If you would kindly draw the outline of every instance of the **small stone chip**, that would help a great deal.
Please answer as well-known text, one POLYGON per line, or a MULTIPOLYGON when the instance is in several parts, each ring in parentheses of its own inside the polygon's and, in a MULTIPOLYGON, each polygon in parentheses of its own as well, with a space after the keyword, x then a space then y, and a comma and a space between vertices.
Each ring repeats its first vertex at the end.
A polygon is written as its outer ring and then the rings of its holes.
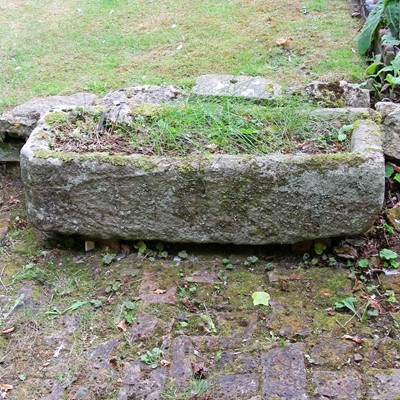
POLYGON ((361 355, 357 353, 354 355, 354 361, 357 362, 361 362, 363 359, 362 355, 361 355))

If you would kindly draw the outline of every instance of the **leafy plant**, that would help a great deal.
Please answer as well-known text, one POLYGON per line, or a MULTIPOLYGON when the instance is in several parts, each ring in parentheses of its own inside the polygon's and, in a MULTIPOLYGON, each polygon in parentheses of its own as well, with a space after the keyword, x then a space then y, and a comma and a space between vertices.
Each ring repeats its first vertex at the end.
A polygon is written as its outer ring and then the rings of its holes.
POLYGON ((398 255, 397 253, 389 249, 383 248, 379 253, 380 258, 384 261, 383 262, 384 266, 388 268, 396 268, 399 266, 399 262, 397 261, 398 255))
POLYGON ((386 290, 384 294, 388 299, 387 300, 388 302, 393 303, 398 303, 398 301, 393 290, 386 290))
POLYGON ((158 363, 161 358, 163 354, 163 352, 160 348, 156 347, 151 350, 152 351, 147 350, 145 354, 141 355, 140 358, 145 364, 150 365, 154 369, 158 367, 158 363))
POLYGON ((400 183, 400 174, 399 172, 395 172, 394 168, 389 164, 386 164, 385 169, 385 177, 387 178, 391 178, 392 176, 395 181, 400 183))
POLYGON ((347 138, 347 132, 351 132, 353 129, 353 124, 349 125, 345 125, 341 127, 337 136, 338 141, 342 142, 346 140, 347 138))
POLYGON ((392 99, 396 85, 400 84, 400 54, 399 52, 387 67, 383 64, 381 54, 376 55, 371 65, 367 68, 366 73, 370 79, 366 82, 366 86, 377 93, 378 97, 382 98, 382 94, 389 90, 389 95, 392 99))
POLYGON ((138 250, 138 257, 140 257, 144 255, 146 251, 147 247, 146 243, 142 241, 138 241, 138 242, 134 244, 134 248, 138 250))
POLYGON ((340 301, 335 303, 335 308, 339 309, 346 308, 353 312, 355 315, 356 313, 356 307, 355 309, 356 298, 352 297, 348 297, 340 301))
POLYGON ((400 0, 379 0, 375 8, 369 15, 363 28, 358 38, 358 47, 360 52, 364 54, 368 51, 381 26, 386 25, 390 30, 394 40, 399 40, 399 30, 400 26, 399 22, 400 18, 400 0))
POLYGON ((103 265, 110 265, 113 261, 114 260, 116 255, 115 253, 111 253, 107 252, 102 254, 102 261, 103 265))
POLYGON ((319 242, 315 242, 314 247, 315 254, 320 255, 324 254, 323 253, 326 249, 326 245, 323 243, 319 242))

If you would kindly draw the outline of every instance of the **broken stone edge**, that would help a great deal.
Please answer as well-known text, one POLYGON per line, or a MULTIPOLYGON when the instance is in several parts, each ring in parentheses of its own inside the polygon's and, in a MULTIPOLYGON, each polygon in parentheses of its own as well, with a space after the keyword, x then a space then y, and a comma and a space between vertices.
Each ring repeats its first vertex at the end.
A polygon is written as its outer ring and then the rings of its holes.
POLYGON ((191 155, 183 157, 171 157, 94 153, 85 154, 56 152, 49 149, 48 128, 43 117, 21 151, 21 169, 29 221, 40 230, 102 239, 155 240, 176 242, 253 244, 292 243, 307 240, 364 233, 371 227, 382 206, 384 197, 384 162, 379 127, 370 120, 356 122, 352 137, 351 152, 339 154, 254 156, 250 155, 191 155))

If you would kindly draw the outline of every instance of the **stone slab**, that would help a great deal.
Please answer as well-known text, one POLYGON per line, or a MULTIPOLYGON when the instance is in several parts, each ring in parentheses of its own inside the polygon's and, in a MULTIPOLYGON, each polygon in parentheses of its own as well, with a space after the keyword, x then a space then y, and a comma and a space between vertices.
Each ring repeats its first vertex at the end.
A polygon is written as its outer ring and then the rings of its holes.
POLYGON ((361 88, 358 84, 351 84, 345 81, 327 82, 315 81, 310 83, 304 88, 300 90, 301 95, 313 100, 322 106, 331 107, 341 107, 346 106, 353 107, 370 108, 370 97, 369 90, 361 88))
POLYGON ((176 301, 176 287, 165 288, 160 288, 160 284, 156 282, 157 274, 145 271, 143 274, 142 279, 139 290, 139 296, 142 301, 151 304, 166 304, 175 305, 176 301))
POLYGON ((384 192, 384 163, 377 126, 371 121, 358 124, 352 135, 352 153, 342 154, 251 156, 245 155, 191 155, 184 157, 163 157, 157 156, 59 153, 50 151, 46 135, 45 118, 44 118, 21 151, 21 169, 29 221, 40 230, 104 239, 155 240, 171 242, 224 243, 247 244, 292 243, 310 239, 359 234, 369 229, 381 209, 384 192))
POLYGON ((383 136, 383 149, 386 156, 397 161, 400 161, 400 106, 399 104, 380 102, 375 105, 377 111, 381 113, 382 120, 381 124, 381 128, 383 136))
POLYGON ((308 398, 306 391, 307 380, 303 354, 300 346, 293 344, 277 347, 262 355, 262 362, 264 383, 262 391, 265 396, 278 396, 283 399, 288 399, 299 400, 308 398))
MULTIPOLYGON (((154 105, 178 101, 186 96, 186 94, 180 87, 173 85, 166 86, 150 85, 141 85, 137 86, 124 88, 110 92, 104 97, 98 101, 97 105, 104 107, 107 118, 112 121, 125 124, 129 124, 133 122, 135 109, 140 105, 147 104, 154 105)), ((142 112, 146 112, 145 107, 142 112)), ((147 111, 148 113, 151 109, 150 107, 147 111)))
POLYGON ((123 385, 119 393, 118 400, 125 400, 137 399, 150 400, 157 400, 161 399, 161 395, 165 383, 167 372, 167 368, 160 366, 155 369, 151 370, 142 363, 133 362, 131 363, 125 363, 123 370, 123 385))
POLYGON ((321 399, 344 400, 358 400, 361 396, 361 380, 355 373, 346 371, 346 373, 325 371, 316 371, 312 379, 315 386, 314 395, 320 395, 321 399))
POLYGON ((55 107, 61 106, 72 107, 88 107, 92 105, 96 98, 96 95, 88 93, 78 93, 68 96, 52 96, 44 98, 40 98, 29 101, 16 107, 11 110, 7 111, 0 115, 0 141, 4 140, 6 136, 21 139, 26 139, 31 133, 36 126, 40 118, 46 113, 55 107))
POLYGON ((224 375, 217 378, 215 387, 213 387, 213 393, 217 398, 226 399, 236 399, 247 398, 256 394, 258 390, 259 384, 259 378, 257 374, 246 374, 240 375, 224 375))
POLYGON ((370 370, 367 376, 369 381, 374 383, 375 388, 371 389, 368 398, 372 400, 396 400, 400 399, 400 369, 393 369, 389 370, 370 370))
POLYGON ((198 77, 191 94, 202 96, 225 97, 227 96, 251 99, 266 100, 274 99, 282 94, 282 87, 273 81, 262 77, 223 75, 208 74, 198 77))

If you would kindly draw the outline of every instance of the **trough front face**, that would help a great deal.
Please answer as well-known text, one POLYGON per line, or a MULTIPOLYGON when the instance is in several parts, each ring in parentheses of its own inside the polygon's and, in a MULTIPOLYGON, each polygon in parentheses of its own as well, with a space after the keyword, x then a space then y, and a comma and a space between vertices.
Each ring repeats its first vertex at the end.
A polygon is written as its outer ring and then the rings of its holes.
POLYGON ((372 122, 361 122, 353 132, 352 152, 343 154, 250 156, 226 155, 171 157, 124 155, 62 153, 50 151, 44 121, 31 135, 21 154, 22 177, 26 193, 29 220, 40 230, 70 234, 77 234, 93 238, 108 238, 154 240, 177 242, 253 244, 292 243, 304 240, 362 233, 371 226, 382 205, 384 190, 384 164, 378 127, 372 122))

